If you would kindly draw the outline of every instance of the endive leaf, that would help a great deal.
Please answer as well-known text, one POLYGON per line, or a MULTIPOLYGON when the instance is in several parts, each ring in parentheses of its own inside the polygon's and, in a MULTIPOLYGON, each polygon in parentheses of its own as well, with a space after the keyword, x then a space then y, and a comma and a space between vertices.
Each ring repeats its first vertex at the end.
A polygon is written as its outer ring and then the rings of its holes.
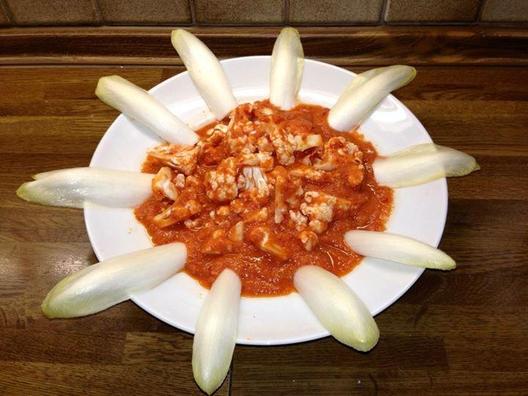
POLYGON ((387 67, 382 67, 378 68, 371 69, 356 75, 352 81, 349 84, 343 91, 340 96, 342 96, 350 94, 369 80, 387 69, 387 67))
POLYGON ((357 83, 352 82, 352 87, 346 88, 328 114, 328 122, 331 127, 339 131, 345 132, 357 128, 370 114, 381 101, 391 92, 407 84, 415 78, 416 71, 413 67, 400 65, 396 65, 367 72, 357 83))
POLYGON ((412 186, 425 183, 442 177, 459 176, 464 176, 480 168, 475 159, 471 156, 462 152, 448 147, 428 143, 409 147, 388 157, 381 157, 375 160, 373 164, 373 168, 376 180, 379 184, 389 186, 394 188, 412 186))
POLYGON ((304 300, 325 328, 339 341, 359 351, 365 352, 370 350, 377 344, 379 337, 379 330, 372 316, 366 306, 359 298, 339 277, 320 267, 310 265, 299 268, 294 275, 294 286, 304 300))
POLYGON ((270 102, 274 105, 284 110, 288 110, 295 106, 302 79, 304 62, 304 55, 299 33, 295 28, 287 27, 282 30, 274 44, 271 61, 270 86, 270 102))
POLYGON ((151 185, 153 175, 144 173, 96 168, 73 168, 41 173, 34 176, 36 180, 22 184, 17 191, 17 195, 24 200, 44 205, 79 208, 83 207, 85 202, 88 202, 110 207, 134 207, 145 201, 152 194, 151 185))
POLYGON ((345 233, 344 239, 348 246, 357 253, 366 256, 393 261, 404 264, 425 268, 444 270, 450 270, 456 267, 455 261, 449 256, 440 250, 408 237, 382 232, 358 230, 353 230, 345 233))
POLYGON ((197 135, 182 121, 155 98, 146 91, 123 78, 116 75, 100 77, 95 93, 104 103, 120 111, 127 116, 135 120, 154 132, 163 139, 171 143, 185 145, 194 145, 199 139, 197 135))
POLYGON ((99 312, 128 299, 132 294, 148 290, 155 287, 181 270, 185 264, 187 253, 185 245, 181 243, 171 243, 116 257, 90 266, 68 276, 59 282, 48 294, 42 304, 42 310, 48 318, 69 318, 83 316, 99 312))
POLYGON ((208 394, 212 393, 222 384, 229 369, 237 337, 239 307, 240 303, 241 283, 238 275, 229 269, 225 269, 218 277, 214 283, 201 309, 197 323, 194 339, 192 362, 194 378, 201 389, 208 394))
POLYGON ((210 110, 218 120, 222 120, 227 114, 237 106, 237 103, 223 69, 217 58, 205 44, 194 35, 182 29, 177 29, 172 32, 171 39, 173 45, 186 67, 196 87, 210 110))

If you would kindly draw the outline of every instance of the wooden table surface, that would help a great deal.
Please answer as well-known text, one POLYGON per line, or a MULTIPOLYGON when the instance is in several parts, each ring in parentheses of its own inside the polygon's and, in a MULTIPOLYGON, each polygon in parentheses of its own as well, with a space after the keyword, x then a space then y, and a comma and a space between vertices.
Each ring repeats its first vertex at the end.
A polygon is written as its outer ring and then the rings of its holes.
MULTIPOLYGON (((297 394, 301 395, 465 393, 470 394, 519 394, 528 392, 528 71, 526 67, 504 66, 422 66, 414 83, 396 93, 426 127, 435 142, 466 151, 477 158, 483 170, 465 178, 449 179, 449 212, 441 248, 457 259, 458 268, 450 273, 427 271, 396 304, 376 317, 382 336, 376 348, 368 354, 358 353, 329 338, 292 346, 274 347, 237 346, 229 376, 217 394, 254 395, 297 394)), ((92 394, 135 395, 200 394, 191 372, 192 337, 157 320, 128 301, 92 317, 70 320, 47 320, 38 307, 49 289, 62 277, 97 261, 87 238, 81 210, 41 207, 18 200, 14 190, 36 172, 88 165, 94 149, 117 112, 99 102, 93 94, 98 77, 116 72, 147 89, 183 69, 179 67, 42 67, 0 67, 0 395, 43 394, 92 394)))

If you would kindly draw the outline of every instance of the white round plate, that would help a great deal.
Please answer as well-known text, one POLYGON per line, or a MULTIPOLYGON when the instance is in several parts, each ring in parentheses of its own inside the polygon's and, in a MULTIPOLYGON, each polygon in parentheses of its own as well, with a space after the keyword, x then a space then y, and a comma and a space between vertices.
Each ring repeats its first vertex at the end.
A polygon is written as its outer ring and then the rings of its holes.
MULTIPOLYGON (((295 292, 287 296, 268 298, 242 298, 237 342, 241 344, 274 345, 297 343, 324 337, 329 335, 295 292)), ((395 190, 394 208, 387 226, 387 231, 415 238, 437 247, 443 231, 447 209, 447 186, 444 178, 424 185, 395 190)), ((133 296, 132 300, 146 311, 165 322, 190 333, 194 333, 196 320, 207 291, 185 273, 180 273, 152 290, 133 296)), ((88 234, 95 253, 100 260, 152 246, 146 231, 135 219, 131 209, 115 209, 90 206, 84 212, 88 234)), ((343 279, 358 294, 374 315, 391 305, 415 282, 422 273, 420 269, 374 259, 366 259, 343 279)), ((393 96, 388 96, 360 129, 382 155, 419 143, 431 142, 429 135, 413 114, 393 96)), ((148 148, 160 143, 159 138, 121 114, 109 128, 96 150, 89 166, 139 171, 148 148)), ((212 119, 203 101, 193 85, 188 74, 184 72, 164 81, 149 91, 181 118, 194 127, 212 119)), ((230 59, 221 62, 236 96, 241 103, 268 97, 270 56, 256 56, 230 59)), ((330 107, 334 104, 342 90, 355 75, 351 72, 329 64, 306 59, 300 101, 330 107)))

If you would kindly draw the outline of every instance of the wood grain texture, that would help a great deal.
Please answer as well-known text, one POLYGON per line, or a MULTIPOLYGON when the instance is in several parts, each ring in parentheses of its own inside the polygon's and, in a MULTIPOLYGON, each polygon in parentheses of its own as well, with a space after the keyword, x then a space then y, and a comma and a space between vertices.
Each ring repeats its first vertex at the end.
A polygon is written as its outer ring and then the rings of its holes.
MULTIPOLYGON (((419 281, 396 303, 376 318, 382 333, 380 343, 370 354, 357 353, 330 338, 286 347, 237 347, 229 377, 217 394, 243 395, 458 394, 524 394, 528 388, 528 265, 528 133, 528 71, 522 67, 466 65, 462 66, 420 65, 416 80, 396 95, 417 115, 436 142, 464 150, 477 157, 483 169, 468 177, 449 180, 449 213, 441 247, 456 259, 459 267, 450 273, 426 271, 419 281)), ((192 337, 151 317, 129 301, 96 315, 73 320, 48 320, 40 313, 40 304, 47 291, 63 276, 98 261, 91 250, 80 211, 36 206, 18 200, 13 191, 37 171, 87 165, 95 147, 117 112, 98 102, 93 94, 98 77, 116 72, 147 89, 183 69, 178 65, 167 67, 0 67, 0 196, 0 391, 1 395, 40 394, 140 395, 199 394, 191 373, 192 337)), ((316 40, 307 49, 312 50, 323 42, 316 40)), ((242 42, 238 55, 249 52, 242 42)))
MULTIPOLYGON (((341 65, 381 65, 403 63, 416 65, 439 64, 458 65, 465 64, 528 65, 528 32, 524 29, 485 27, 391 27, 385 26, 365 27, 299 27, 306 56, 341 65)), ((68 64, 97 65, 103 64, 174 65, 182 65, 170 42, 170 33, 173 28, 76 27, 72 28, 16 28, 0 30, 0 65, 68 64)), ((193 27, 188 29, 199 36, 220 58, 238 56, 266 55, 271 54, 272 47, 280 27, 193 27)))

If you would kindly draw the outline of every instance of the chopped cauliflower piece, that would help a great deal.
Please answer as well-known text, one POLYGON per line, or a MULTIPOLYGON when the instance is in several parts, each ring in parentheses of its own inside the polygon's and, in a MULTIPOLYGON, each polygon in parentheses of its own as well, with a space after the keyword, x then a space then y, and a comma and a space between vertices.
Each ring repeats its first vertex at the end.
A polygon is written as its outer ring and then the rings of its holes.
POLYGON ((327 172, 314 169, 310 166, 304 165, 300 165, 290 170, 289 174, 294 177, 296 177, 311 181, 315 181, 320 182, 324 181, 327 182, 331 181, 331 177, 327 172))
POLYGON ((266 176, 259 167, 244 167, 242 171, 243 175, 242 174, 244 183, 243 188, 246 191, 256 191, 256 198, 265 198, 269 196, 270 192, 266 176))
POLYGON ((234 242, 242 242, 244 239, 244 230, 245 226, 243 221, 239 221, 233 226, 229 230, 227 235, 230 240, 234 242))
POLYGON ((295 162, 294 149, 293 145, 288 141, 286 134, 277 127, 273 127, 275 128, 271 128, 269 135, 276 154, 277 160, 280 164, 285 166, 293 164, 295 162))
POLYGON ((176 145, 169 144, 156 147, 149 150, 149 155, 154 158, 160 161, 164 164, 181 172, 187 175, 192 174, 196 168, 197 163, 200 152, 200 146, 198 145, 190 148, 176 145))
POLYGON ((186 227, 192 230, 197 230, 208 226, 208 224, 204 222, 202 218, 197 218, 195 219, 188 219, 183 222, 185 226, 186 227))
POLYGON ((323 146, 323 140, 321 135, 316 134, 302 135, 298 134, 296 135, 288 134, 287 138, 289 143, 293 146, 294 151, 304 151, 309 149, 323 146))
POLYGON ((269 216, 269 211, 267 207, 262 208, 258 210, 250 211, 244 214, 243 219, 244 217, 244 222, 248 223, 257 222, 264 222, 268 220, 269 216))
POLYGON ((312 251, 319 241, 318 235, 313 231, 309 230, 304 230, 299 233, 299 238, 304 247, 306 251, 312 251))
POLYGON ((263 135, 265 136, 261 136, 257 139, 257 143, 256 143, 258 151, 261 153, 265 153, 272 154, 275 149, 267 135, 263 135))
POLYGON ((271 231, 267 227, 261 226, 255 228, 250 231, 248 235, 248 239, 257 247, 266 252, 283 261, 289 258, 288 252, 285 248, 278 244, 278 242, 271 233, 271 231))
POLYGON ((294 225, 297 231, 300 231, 307 227, 308 220, 309 219, 298 211, 296 211, 290 210, 289 212, 290 218, 294 225))
POLYGON ((185 186, 185 175, 183 174, 177 174, 173 181, 175 186, 178 188, 183 189, 185 186))
POLYGON ((236 180, 237 170, 237 165, 235 159, 230 157, 221 162, 216 170, 207 172, 205 176, 206 192, 209 199, 218 202, 224 202, 232 200, 236 198, 238 194, 238 189, 236 180))
POLYGON ((239 164, 244 166, 259 167, 265 171, 269 171, 273 169, 274 164, 274 160, 270 153, 251 153, 247 154, 242 154, 238 159, 239 164))
POLYGON ((195 200, 190 200, 182 204, 176 202, 163 211, 159 214, 155 216, 153 220, 155 224, 162 228, 181 222, 197 214, 201 211, 201 207, 200 203, 195 200))
POLYGON ((171 169, 168 167, 162 167, 154 177, 152 180, 152 189, 155 194, 161 197, 165 197, 170 199, 174 201, 177 199, 179 193, 177 189, 176 185, 173 181, 173 175, 171 169))
POLYGON ((287 212, 287 206, 285 200, 285 192, 287 185, 288 177, 286 169, 282 167, 276 167, 274 171, 275 176, 275 180, 274 215, 274 223, 279 224, 283 221, 285 213, 287 212))
POLYGON ((343 137, 331 137, 324 146, 324 152, 321 160, 315 162, 314 166, 316 169, 330 171, 334 169, 339 165, 344 163, 355 162, 361 165, 362 157, 362 153, 354 143, 349 142, 343 137))
POLYGON ((346 169, 346 175, 348 184, 352 187, 353 187, 357 186, 363 182, 365 176, 364 171, 364 166, 361 164, 362 165, 352 166, 351 167, 346 169))
POLYGON ((300 208, 302 213, 310 219, 309 226, 313 231, 319 234, 326 230, 329 222, 332 221, 334 214, 334 209, 337 199, 331 195, 313 191, 305 192, 304 198, 305 202, 301 204, 300 208))
POLYGON ((360 185, 364 178, 363 154, 355 144, 347 141, 342 137, 332 137, 324 146, 324 152, 322 158, 314 163, 314 168, 318 170, 331 171, 343 165, 348 184, 353 187, 360 185))

